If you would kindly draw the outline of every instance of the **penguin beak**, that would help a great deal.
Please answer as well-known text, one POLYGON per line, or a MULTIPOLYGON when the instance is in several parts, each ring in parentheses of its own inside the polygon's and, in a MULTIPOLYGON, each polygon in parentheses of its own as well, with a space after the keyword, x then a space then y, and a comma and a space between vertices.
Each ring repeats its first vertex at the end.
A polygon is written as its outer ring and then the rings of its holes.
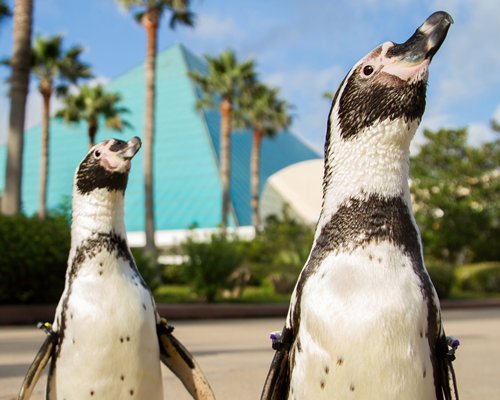
POLYGON ((116 155, 124 160, 129 160, 133 158, 140 148, 142 144, 140 138, 136 136, 129 140, 124 147, 117 152, 116 155))
POLYGON ((104 143, 102 150, 102 156, 100 160, 101 165, 108 171, 121 172, 127 172, 130 168, 132 159, 141 147, 141 141, 139 137, 134 137, 127 142, 115 139, 112 139, 104 143))
POLYGON ((387 53, 388 57, 394 58, 398 61, 415 65, 427 60, 430 62, 444 41, 450 26, 453 22, 452 17, 447 13, 443 11, 438 11, 429 16, 426 20, 407 41, 401 44, 395 44, 387 53))

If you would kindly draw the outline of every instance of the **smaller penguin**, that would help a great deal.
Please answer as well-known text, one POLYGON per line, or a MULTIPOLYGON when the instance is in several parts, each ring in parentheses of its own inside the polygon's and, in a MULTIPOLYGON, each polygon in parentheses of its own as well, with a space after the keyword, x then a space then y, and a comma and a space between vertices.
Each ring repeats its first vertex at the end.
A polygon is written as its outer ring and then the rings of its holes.
POLYGON ((92 147, 76 170, 73 189, 71 243, 65 288, 57 308, 54 323, 42 325, 48 335, 28 371, 18 396, 18 400, 24 400, 29 398, 46 364, 51 360, 45 399, 128 399, 161 400, 163 393, 160 360, 177 375, 194 399, 215 399, 212 390, 199 366, 191 354, 172 334, 173 328, 160 318, 151 292, 139 272, 127 243, 124 221, 124 196, 132 159, 142 145, 140 139, 135 137, 127 142, 115 139, 107 140, 92 147))

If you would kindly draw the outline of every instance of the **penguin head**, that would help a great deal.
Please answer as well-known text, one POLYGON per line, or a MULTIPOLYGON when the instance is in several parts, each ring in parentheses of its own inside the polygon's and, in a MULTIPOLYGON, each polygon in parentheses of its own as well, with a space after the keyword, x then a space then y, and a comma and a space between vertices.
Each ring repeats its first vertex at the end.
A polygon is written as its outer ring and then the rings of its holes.
POLYGON ((428 67, 433 57, 443 42, 450 26, 453 21, 450 15, 443 11, 432 14, 405 43, 398 44, 391 42, 386 42, 376 48, 358 62, 354 66, 344 79, 334 98, 329 120, 329 134, 331 125, 337 129, 342 139, 350 140, 362 135, 363 131, 387 120, 391 121, 403 119, 406 124, 416 121, 415 130, 424 112, 428 67))
POLYGON ((89 194, 96 189, 106 189, 109 191, 125 191, 128 179, 128 175, 131 165, 131 160, 141 147, 141 141, 139 137, 134 137, 127 142, 116 139, 110 139, 97 144, 91 148, 85 157, 78 166, 75 177, 76 190, 83 195, 89 194))
POLYGON ((327 123, 323 184, 323 208, 320 226, 332 215, 342 202, 353 198, 365 200, 370 194, 384 197, 399 196, 407 191, 408 181, 410 144, 422 117, 425 107, 425 98, 429 64, 443 42, 452 22, 451 16, 444 12, 436 12, 425 21, 406 42, 399 44, 387 41, 373 50, 354 65, 341 84, 334 97, 327 123))

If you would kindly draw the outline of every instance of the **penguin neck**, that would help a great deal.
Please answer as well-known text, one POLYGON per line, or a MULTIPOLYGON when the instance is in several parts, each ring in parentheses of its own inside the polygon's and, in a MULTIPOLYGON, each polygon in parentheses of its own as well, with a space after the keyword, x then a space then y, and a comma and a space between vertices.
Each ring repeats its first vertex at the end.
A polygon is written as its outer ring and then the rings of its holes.
POLYGON ((75 189, 73 194, 72 215, 71 238, 72 249, 80 244, 85 240, 100 233, 105 234, 114 233, 125 239, 126 237, 126 231, 124 223, 124 193, 121 191, 110 191, 106 189, 97 189, 86 195, 79 194, 75 189))
POLYGON ((401 197, 411 210, 411 205, 408 182, 409 174, 409 145, 418 125, 418 121, 408 123, 399 119, 382 121, 373 126, 362 131, 354 138, 344 139, 338 132, 338 128, 334 123, 325 153, 325 173, 323 185, 323 206, 318 225, 318 232, 327 223, 340 207, 351 199, 365 200, 374 195, 381 198, 401 197))

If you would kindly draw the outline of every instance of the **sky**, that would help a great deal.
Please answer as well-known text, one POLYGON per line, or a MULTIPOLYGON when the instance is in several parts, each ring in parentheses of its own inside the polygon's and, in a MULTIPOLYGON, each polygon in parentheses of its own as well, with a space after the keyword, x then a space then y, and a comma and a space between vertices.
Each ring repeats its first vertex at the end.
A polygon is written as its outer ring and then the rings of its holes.
MULTIPOLYGON (((239 60, 254 59, 259 79, 280 89, 281 96, 294 106, 292 131, 317 150, 322 152, 330 103, 323 96, 324 91, 334 91, 353 65, 371 50, 386 41, 404 42, 433 11, 445 10, 455 19, 446 40, 432 62, 428 86, 426 111, 414 142, 413 151, 423 142, 422 129, 468 127, 471 144, 478 145, 495 137, 489 126, 492 118, 500 119, 500 42, 497 38, 500 20, 500 0, 335 0, 192 0, 192 10, 196 15, 195 29, 180 26, 174 31, 169 29, 167 17, 163 19, 159 34, 159 52, 179 41, 201 58, 205 54, 215 56, 227 49, 234 49, 239 60)), ((81 59, 91 65, 96 80, 106 83, 144 62, 146 41, 144 29, 140 27, 129 13, 119 7, 115 0, 35 0, 33 36, 62 34, 64 48, 80 44, 85 50, 81 59)), ((4 81, 8 71, 0 67, 0 143, 4 143, 7 133, 8 107, 7 88, 4 81)), ((26 121, 27 128, 41 121, 41 100, 36 88, 36 82, 32 78, 26 121)), ((12 21, 6 21, 0 28, 0 58, 9 57, 12 46, 12 21)), ((57 109, 58 102, 54 101, 53 109, 57 109)), ((12 6, 14 0, 6 0, 12 6)))

